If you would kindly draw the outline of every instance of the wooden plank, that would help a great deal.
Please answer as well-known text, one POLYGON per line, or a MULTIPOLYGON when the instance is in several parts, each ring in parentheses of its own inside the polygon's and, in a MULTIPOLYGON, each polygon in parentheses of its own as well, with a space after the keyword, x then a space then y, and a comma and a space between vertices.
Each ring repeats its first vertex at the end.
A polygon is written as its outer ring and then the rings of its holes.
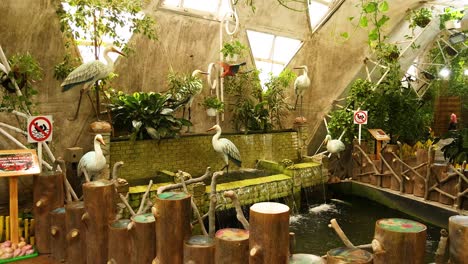
POLYGON ((16 176, 11 176, 13 177, 9 177, 10 199, 9 203, 10 209, 10 235, 12 244, 13 243, 19 243, 19 238, 18 211, 18 177, 16 176))

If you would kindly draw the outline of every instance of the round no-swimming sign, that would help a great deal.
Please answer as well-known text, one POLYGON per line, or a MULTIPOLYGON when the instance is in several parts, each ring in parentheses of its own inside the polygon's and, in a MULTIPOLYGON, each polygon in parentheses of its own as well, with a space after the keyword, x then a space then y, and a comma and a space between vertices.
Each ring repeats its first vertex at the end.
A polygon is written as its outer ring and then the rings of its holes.
POLYGON ((33 116, 28 118, 27 133, 28 131, 28 142, 31 143, 47 141, 52 141, 53 125, 52 116, 33 116))
POLYGON ((368 116, 368 112, 366 111, 360 110, 358 111, 354 111, 354 124, 367 124, 368 116))

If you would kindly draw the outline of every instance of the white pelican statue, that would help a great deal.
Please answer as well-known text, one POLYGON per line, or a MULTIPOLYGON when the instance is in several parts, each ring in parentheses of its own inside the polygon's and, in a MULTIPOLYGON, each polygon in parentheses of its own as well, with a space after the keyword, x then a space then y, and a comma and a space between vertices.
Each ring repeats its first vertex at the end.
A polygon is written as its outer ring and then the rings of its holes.
POLYGON ((83 155, 78 164, 78 177, 81 177, 82 174, 84 174, 87 182, 91 180, 93 176, 98 175, 106 166, 106 160, 101 148, 100 145, 106 145, 101 134, 97 134, 94 139, 94 151, 90 151, 83 155))
MULTIPOLYGON (((301 111, 302 111, 303 95, 310 85, 310 80, 308 76, 308 70, 307 66, 303 65, 303 66, 296 67, 293 69, 303 69, 303 74, 297 77, 294 83, 294 90, 296 95, 296 99, 295 103, 294 110, 296 109, 299 97, 301 98, 301 107, 300 105, 301 111)), ((302 112, 301 114, 302 117, 302 112)))
POLYGON ((90 87, 97 81, 106 78, 109 74, 113 72, 114 63, 111 59, 108 54, 110 52, 114 52, 123 55, 125 55, 112 46, 106 48, 103 53, 103 55, 107 63, 105 64, 98 60, 92 61, 81 65, 71 72, 66 78, 61 85, 63 92, 67 91, 74 87, 80 85, 84 85, 80 91, 80 96, 77 109, 74 118, 70 120, 74 120, 77 118, 80 108, 81 101, 83 93, 86 92, 96 113, 96 117, 98 114, 91 98, 89 92, 90 87))
POLYGON ((339 158, 340 156, 340 152, 344 151, 345 150, 345 146, 343 142, 341 140, 337 139, 332 140, 331 137, 331 135, 327 135, 325 138, 324 143, 328 144, 326 145, 327 151, 331 154, 337 154, 339 158))
POLYGON ((233 161, 237 166, 241 167, 241 163, 242 163, 239 151, 235 145, 229 140, 225 138, 219 138, 222 131, 220 125, 215 125, 206 131, 216 130, 216 134, 212 137, 212 144, 215 151, 222 155, 225 165, 221 170, 224 170, 225 167, 228 174, 229 166, 229 160, 233 161))

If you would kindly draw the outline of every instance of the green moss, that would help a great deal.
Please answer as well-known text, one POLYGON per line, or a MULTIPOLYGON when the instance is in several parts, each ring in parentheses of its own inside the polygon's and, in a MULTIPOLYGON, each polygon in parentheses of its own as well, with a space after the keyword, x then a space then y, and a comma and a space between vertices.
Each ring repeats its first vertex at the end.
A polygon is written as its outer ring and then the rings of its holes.
POLYGON ((311 168, 316 167, 321 165, 321 164, 313 162, 309 162, 305 163, 301 163, 295 164, 287 168, 292 170, 296 169, 300 169, 311 168))
MULTIPOLYGON (((141 185, 137 186, 129 187, 129 193, 131 194, 142 193, 146 192, 147 186, 148 185, 141 185)), ((174 184, 171 182, 167 182, 163 183, 153 184, 151 188, 150 187, 150 192, 153 191, 157 191, 157 190, 159 187, 171 184, 174 184)))
MULTIPOLYGON (((282 174, 279 174, 275 175, 257 178, 231 182, 227 183, 217 184, 216 188, 217 192, 234 189, 236 189, 248 186, 264 184, 266 183, 280 181, 289 180, 293 180, 289 176, 282 174)), ((206 193, 210 193, 211 191, 211 187, 207 185, 206 192, 206 193)))

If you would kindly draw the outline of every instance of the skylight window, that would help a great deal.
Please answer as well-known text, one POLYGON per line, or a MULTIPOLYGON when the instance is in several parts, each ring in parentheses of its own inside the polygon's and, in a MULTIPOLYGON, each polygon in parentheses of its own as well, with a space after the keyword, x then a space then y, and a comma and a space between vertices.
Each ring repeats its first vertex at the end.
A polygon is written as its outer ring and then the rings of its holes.
POLYGON ((301 40, 255 31, 247 30, 247 35, 255 62, 256 67, 260 72, 259 76, 262 86, 269 78, 269 72, 276 76, 279 75, 294 56, 302 45, 302 41, 301 40))
POLYGON ((330 10, 337 1, 333 0, 309 0, 308 11, 309 9, 309 18, 311 25, 312 30, 314 31, 320 24, 327 15, 328 14, 330 10))
POLYGON ((161 4, 162 7, 178 11, 190 13, 194 14, 219 20, 223 18, 226 13, 232 9, 228 0, 163 0, 161 4))

